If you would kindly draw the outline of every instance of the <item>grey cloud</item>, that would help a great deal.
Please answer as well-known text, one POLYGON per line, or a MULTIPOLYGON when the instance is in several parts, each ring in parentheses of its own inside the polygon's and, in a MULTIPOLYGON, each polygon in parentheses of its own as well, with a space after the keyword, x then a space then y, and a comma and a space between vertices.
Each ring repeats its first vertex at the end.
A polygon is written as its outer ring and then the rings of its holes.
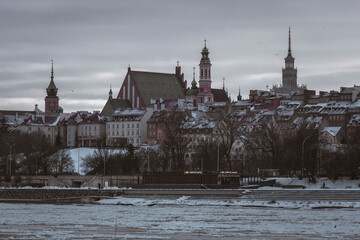
MULTIPOLYGON (((293 52, 299 72, 299 83, 306 83, 311 88, 318 90, 331 87, 337 89, 343 85, 359 84, 360 73, 353 69, 360 69, 360 33, 356 30, 360 23, 358 12, 360 2, 356 1, 315 1, 206 1, 164 1, 160 0, 142 1, 47 1, 43 0, 23 1, 8 1, 0 1, 0 98, 18 97, 32 99, 42 105, 45 93, 50 77, 50 58, 55 60, 55 82, 59 89, 60 104, 67 111, 100 108, 99 104, 106 101, 109 84, 113 85, 114 96, 120 87, 129 63, 133 69, 163 72, 173 72, 177 60, 179 60, 187 80, 192 80, 192 66, 198 66, 204 37, 208 39, 208 45, 213 66, 213 87, 222 87, 222 77, 226 78, 226 84, 233 98, 237 95, 239 86, 245 97, 250 89, 264 89, 269 85, 281 83, 281 71, 283 60, 287 53, 287 28, 292 27, 292 42, 293 52), (85 102, 94 99, 90 105, 85 102)), ((22 108, 26 105, 9 104, 0 101, 0 109, 9 108, 22 108)))

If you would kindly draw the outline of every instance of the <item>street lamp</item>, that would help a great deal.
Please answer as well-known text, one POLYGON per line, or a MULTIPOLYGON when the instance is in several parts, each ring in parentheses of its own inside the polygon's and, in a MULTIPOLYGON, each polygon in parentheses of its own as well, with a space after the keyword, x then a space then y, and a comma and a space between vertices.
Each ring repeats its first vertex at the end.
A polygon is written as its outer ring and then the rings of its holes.
POLYGON ((219 150, 220 142, 218 142, 217 151, 217 172, 219 172, 219 150))
POLYGON ((311 137, 312 136, 308 136, 303 140, 302 147, 302 155, 301 170, 301 176, 303 179, 304 171, 303 173, 304 167, 304 147, 305 141, 311 137))
POLYGON ((146 150, 147 156, 147 172, 151 171, 150 170, 149 161, 149 150, 147 146, 146 150))
POLYGON ((11 144, 7 143, 8 147, 9 145, 10 153, 9 168, 9 175, 11 178, 12 170, 11 164, 12 160, 12 147, 16 144, 11 144))

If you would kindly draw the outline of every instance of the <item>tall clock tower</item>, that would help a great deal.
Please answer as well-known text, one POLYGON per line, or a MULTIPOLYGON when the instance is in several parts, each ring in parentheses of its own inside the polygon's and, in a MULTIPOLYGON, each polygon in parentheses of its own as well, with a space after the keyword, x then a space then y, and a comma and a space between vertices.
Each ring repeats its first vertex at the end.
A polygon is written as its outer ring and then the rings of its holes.
POLYGON ((294 67, 294 62, 295 58, 292 56, 291 51, 291 33, 290 28, 289 26, 288 49, 288 54, 286 58, 285 59, 285 68, 282 69, 282 87, 286 89, 295 89, 298 87, 297 84, 297 68, 294 67))
POLYGON ((54 82, 54 81, 53 60, 51 60, 52 65, 51 70, 51 80, 49 85, 47 89, 46 88, 47 94, 47 95, 45 98, 45 114, 51 115, 52 114, 58 114, 59 112, 59 99, 57 95, 58 88, 56 86, 54 82))

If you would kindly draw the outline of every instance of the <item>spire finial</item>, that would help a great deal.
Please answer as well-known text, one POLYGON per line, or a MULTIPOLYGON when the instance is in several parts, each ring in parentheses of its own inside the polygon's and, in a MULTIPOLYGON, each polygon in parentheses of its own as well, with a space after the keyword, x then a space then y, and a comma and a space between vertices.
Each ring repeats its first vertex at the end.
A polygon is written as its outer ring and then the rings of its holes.
POLYGON ((225 77, 222 78, 223 82, 223 90, 225 90, 225 77))
POLYGON ((54 78, 53 65, 53 58, 51 61, 52 66, 51 69, 51 80, 55 79, 54 78))
POLYGON ((112 99, 112 95, 113 91, 112 93, 112 87, 110 83, 109 97, 109 99, 112 99))
POLYGON ((179 67, 179 61, 177 61, 177 67, 179 67))
POLYGON ((208 40, 204 39, 204 45, 206 49, 206 41, 208 40))
POLYGON ((195 82, 195 67, 193 67, 193 79, 195 82))
POLYGON ((289 47, 288 51, 291 52, 291 30, 289 26, 289 38, 288 36, 289 40, 288 38, 289 43, 289 47))

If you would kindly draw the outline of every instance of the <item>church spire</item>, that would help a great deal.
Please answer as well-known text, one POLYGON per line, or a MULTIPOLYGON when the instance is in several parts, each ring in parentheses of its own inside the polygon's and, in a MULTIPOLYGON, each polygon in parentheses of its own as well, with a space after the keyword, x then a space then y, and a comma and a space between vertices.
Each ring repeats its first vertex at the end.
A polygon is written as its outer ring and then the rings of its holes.
POLYGON ((51 65, 52 63, 51 70, 51 80, 49 85, 47 89, 46 89, 47 91, 47 95, 50 96, 56 96, 57 94, 58 89, 57 88, 54 82, 54 75, 53 64, 53 60, 51 60, 51 65))
POLYGON ((109 99, 112 99, 112 93, 113 95, 111 83, 110 85, 109 95, 109 99))
POLYGON ((289 26, 289 30, 288 45, 289 45, 288 48, 288 53, 291 54, 291 30, 289 26))
POLYGON ((192 86, 191 89, 196 89, 197 87, 197 85, 196 87, 197 83, 195 79, 195 67, 193 67, 193 79, 191 83, 192 86))
POLYGON ((45 98, 45 114, 57 114, 62 112, 61 106, 60 108, 59 105, 59 99, 57 95, 58 89, 55 84, 54 81, 54 75, 53 60, 51 60, 51 79, 49 84, 47 88, 46 87, 47 95, 45 98))
POLYGON ((51 60, 52 67, 51 68, 51 81, 53 81, 54 77, 53 64, 53 60, 51 60))
POLYGON ((241 101, 242 99, 240 87, 239 88, 239 92, 237 98, 238 101, 241 101))

